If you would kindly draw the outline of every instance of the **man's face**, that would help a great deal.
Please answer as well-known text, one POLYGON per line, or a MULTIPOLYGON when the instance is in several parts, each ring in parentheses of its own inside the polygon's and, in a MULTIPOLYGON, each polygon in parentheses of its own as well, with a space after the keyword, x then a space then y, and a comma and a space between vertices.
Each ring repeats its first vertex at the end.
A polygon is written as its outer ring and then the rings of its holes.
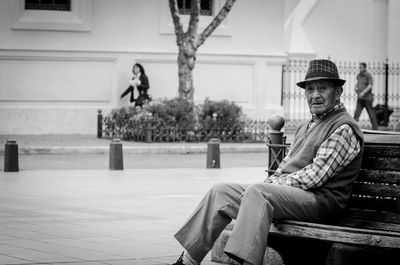
POLYGON ((366 70, 366 66, 365 68, 363 64, 360 64, 359 67, 359 71, 362 72, 365 70, 366 70))
POLYGON ((308 105, 309 105, 310 113, 318 115, 323 113, 331 109, 335 104, 339 103, 340 98, 342 91, 341 87, 336 88, 335 84, 331 81, 325 80, 318 81, 313 81, 306 83, 305 89, 305 93, 308 105))

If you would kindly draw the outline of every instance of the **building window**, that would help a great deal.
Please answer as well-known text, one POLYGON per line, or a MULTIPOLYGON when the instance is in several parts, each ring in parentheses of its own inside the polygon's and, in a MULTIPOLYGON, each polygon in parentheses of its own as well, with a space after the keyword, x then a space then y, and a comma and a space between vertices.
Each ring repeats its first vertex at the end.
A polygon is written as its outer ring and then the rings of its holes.
POLYGON ((12 30, 34 30, 69 31, 91 31, 91 18, 92 0, 16 0, 11 1, 14 5, 17 12, 12 25, 12 30))
MULTIPOLYGON (((212 16, 212 0, 201 0, 200 3, 200 15, 208 16, 212 16)), ((191 6, 192 0, 180 0, 176 1, 178 2, 179 13, 182 14, 187 15, 191 13, 191 6)))
MULTIPOLYGON (((160 20, 159 21, 159 33, 162 34, 174 35, 175 31, 170 12, 169 7, 168 1, 158 1, 160 6, 159 11, 160 20)), ((226 0, 210 0, 204 1, 209 3, 209 15, 205 15, 201 16, 198 27, 198 31, 203 31, 213 20, 215 15, 222 9, 224 5, 226 0)), ((228 25, 230 20, 228 15, 221 23, 216 29, 213 34, 213 36, 217 36, 232 37, 232 27, 228 25)), ((182 15, 180 18, 182 26, 186 28, 189 24, 190 19, 190 15, 182 15)), ((177 1, 182 7, 183 1, 177 0, 177 1)), ((189 2, 191 0, 185 0, 189 2)))
POLYGON ((43 10, 62 11, 71 11, 71 1, 69 0, 25 0, 25 9, 28 10, 43 10))

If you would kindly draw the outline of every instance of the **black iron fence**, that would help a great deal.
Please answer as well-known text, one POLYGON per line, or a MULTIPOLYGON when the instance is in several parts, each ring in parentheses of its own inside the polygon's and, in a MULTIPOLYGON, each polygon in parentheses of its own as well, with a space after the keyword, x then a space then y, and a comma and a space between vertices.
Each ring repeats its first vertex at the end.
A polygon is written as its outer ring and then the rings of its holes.
MULTIPOLYGON (((374 62, 367 62, 367 71, 370 72, 374 79, 373 94, 374 92, 374 106, 379 105, 388 106, 388 110, 393 110, 387 125, 388 129, 394 129, 398 130, 400 117, 400 67, 399 63, 374 62)), ((289 59, 288 63, 283 67, 282 100, 286 122, 285 129, 295 128, 300 123, 310 117, 309 110, 302 90, 297 87, 296 83, 303 80, 307 71, 309 59, 289 59)), ((342 101, 350 113, 354 113, 357 97, 354 91, 356 83, 356 77, 359 72, 359 62, 338 61, 337 64, 339 73, 341 78, 346 80, 342 97, 342 101)), ((360 125, 364 128, 370 128, 370 123, 366 111, 363 111, 360 120, 360 125)))
MULTIPOLYGON (((207 124, 199 128, 182 128, 174 126, 168 124, 154 123, 152 121, 142 122, 131 120, 128 123, 119 125, 115 122, 111 127, 110 124, 106 126, 102 117, 97 120, 102 122, 98 127, 98 137, 113 138, 120 138, 125 140, 129 140, 145 142, 207 142, 212 138, 219 138, 223 142, 239 142, 266 143, 268 135, 268 126, 266 120, 249 120, 243 121, 233 126, 220 121, 212 120, 207 124)), ((102 116, 101 111, 98 116, 102 116)), ((105 122, 110 123, 110 121, 105 122)))

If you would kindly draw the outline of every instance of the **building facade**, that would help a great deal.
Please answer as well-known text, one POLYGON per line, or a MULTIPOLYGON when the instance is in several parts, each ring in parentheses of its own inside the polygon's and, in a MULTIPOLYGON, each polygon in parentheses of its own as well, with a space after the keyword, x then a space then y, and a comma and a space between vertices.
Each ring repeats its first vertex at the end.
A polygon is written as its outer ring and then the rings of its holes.
MULTIPOLYGON (((96 134, 97 109, 106 113, 114 108, 130 105, 127 98, 120 100, 119 96, 128 85, 132 66, 136 62, 142 63, 150 80, 150 92, 153 98, 172 98, 177 96, 178 87, 177 58, 177 47, 167 0, 119 0, 115 1, 99 0, 71 0, 71 11, 32 10, 26 9, 25 0, 6 0, 0 3, 0 134, 96 134)), ((195 101, 200 103, 207 97, 213 100, 227 99, 238 103, 250 118, 265 118, 274 113, 284 113, 282 102, 282 67, 289 58, 331 58, 337 60, 368 61, 391 60, 400 61, 400 53, 396 48, 400 43, 400 19, 395 16, 400 9, 400 1, 388 0, 255 0, 249 1, 237 0, 228 16, 199 49, 194 72, 195 101)), ((212 0, 214 15, 224 3, 224 0, 212 0)), ((200 30, 210 22, 213 16, 201 16, 200 30)), ((182 21, 188 18, 182 15, 182 21)))

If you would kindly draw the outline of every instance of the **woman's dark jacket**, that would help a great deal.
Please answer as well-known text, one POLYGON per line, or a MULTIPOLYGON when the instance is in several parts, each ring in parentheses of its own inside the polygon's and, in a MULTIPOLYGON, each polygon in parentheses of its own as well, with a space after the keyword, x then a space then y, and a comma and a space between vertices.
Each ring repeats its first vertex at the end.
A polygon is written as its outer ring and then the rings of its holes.
POLYGON ((139 95, 135 100, 134 93, 134 87, 130 85, 121 95, 121 98, 128 94, 129 93, 131 93, 130 99, 130 103, 135 102, 135 107, 138 106, 142 106, 146 100, 150 100, 150 98, 148 94, 149 84, 148 78, 145 74, 141 73, 139 79, 141 83, 140 85, 137 85, 139 95))

